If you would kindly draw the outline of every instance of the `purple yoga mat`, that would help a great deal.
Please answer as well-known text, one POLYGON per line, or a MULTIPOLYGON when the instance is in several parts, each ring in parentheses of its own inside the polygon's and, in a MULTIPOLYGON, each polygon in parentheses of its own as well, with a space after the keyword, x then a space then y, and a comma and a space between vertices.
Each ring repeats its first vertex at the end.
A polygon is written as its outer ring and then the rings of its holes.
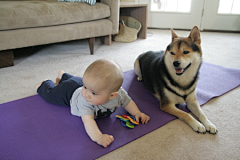
MULTIPOLYGON (((20 159, 29 160, 55 159, 60 160, 64 160, 68 159, 75 160, 86 160, 95 159, 124 145, 162 126, 172 120, 177 118, 164 112, 159 109, 159 102, 147 91, 142 82, 137 82, 135 72, 132 70, 124 73, 124 81, 123 86, 142 111, 149 115, 151 119, 148 124, 144 125, 141 124, 132 129, 121 126, 120 120, 115 118, 115 115, 127 114, 125 110, 121 108, 109 117, 97 120, 98 126, 103 133, 113 134, 115 140, 109 147, 104 148, 91 141, 84 129, 81 118, 72 116, 68 107, 59 106, 50 104, 44 101, 41 97, 37 95, 6 103, 0 105, 0 159, 7 159, 16 160, 20 159)), ((204 104, 212 98, 217 97, 231 90, 240 85, 240 70, 226 68, 207 63, 203 63, 200 72, 200 79, 197 88, 197 97, 200 104, 204 104)), ((185 104, 178 107, 187 111, 185 104)))

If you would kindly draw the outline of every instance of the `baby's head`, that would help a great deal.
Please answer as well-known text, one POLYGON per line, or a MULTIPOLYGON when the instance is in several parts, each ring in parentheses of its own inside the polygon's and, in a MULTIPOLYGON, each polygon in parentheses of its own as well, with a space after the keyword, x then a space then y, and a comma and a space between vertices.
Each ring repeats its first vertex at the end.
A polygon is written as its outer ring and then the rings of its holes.
POLYGON ((86 70, 83 77, 83 83, 84 85, 82 90, 82 94, 87 101, 91 104, 99 105, 104 103, 110 99, 112 99, 116 97, 117 96, 117 92, 121 86, 123 82, 123 73, 119 65, 117 64, 113 61, 104 59, 100 59, 92 63, 86 70))

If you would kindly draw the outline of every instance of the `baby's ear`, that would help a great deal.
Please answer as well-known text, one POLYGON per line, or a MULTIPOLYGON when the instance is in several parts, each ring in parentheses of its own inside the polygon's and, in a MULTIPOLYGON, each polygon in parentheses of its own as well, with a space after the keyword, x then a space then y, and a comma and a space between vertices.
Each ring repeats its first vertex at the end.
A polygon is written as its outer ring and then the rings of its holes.
POLYGON ((118 92, 112 92, 109 99, 113 99, 117 97, 118 96, 118 92))

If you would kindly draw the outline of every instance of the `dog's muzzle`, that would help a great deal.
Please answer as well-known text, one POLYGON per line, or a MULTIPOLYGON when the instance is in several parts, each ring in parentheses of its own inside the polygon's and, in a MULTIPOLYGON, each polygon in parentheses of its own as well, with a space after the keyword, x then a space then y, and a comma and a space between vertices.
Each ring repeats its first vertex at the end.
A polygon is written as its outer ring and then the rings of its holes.
POLYGON ((180 76, 181 75, 191 66, 191 63, 187 65, 188 66, 184 68, 180 68, 179 65, 182 63, 179 61, 174 61, 173 64, 175 68, 176 72, 176 74, 180 76))

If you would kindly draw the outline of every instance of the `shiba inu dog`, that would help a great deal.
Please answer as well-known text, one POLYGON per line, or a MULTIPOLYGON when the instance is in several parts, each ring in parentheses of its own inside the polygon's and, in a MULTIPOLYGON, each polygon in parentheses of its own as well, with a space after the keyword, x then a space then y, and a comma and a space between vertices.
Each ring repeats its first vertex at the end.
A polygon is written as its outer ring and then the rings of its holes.
POLYGON ((171 28, 172 37, 172 41, 167 47, 165 51, 149 51, 138 56, 134 64, 134 69, 139 81, 142 80, 145 86, 160 102, 160 106, 161 110, 178 117, 178 118, 182 120, 191 126, 193 130, 199 133, 206 133, 206 131, 212 134, 216 134, 217 132, 215 125, 210 122, 201 109, 199 104, 196 98, 196 85, 197 85, 199 69, 201 65, 202 61, 202 54, 200 33, 198 28, 196 25, 191 31, 189 37, 179 37, 171 28), (199 119, 197 120, 189 114, 177 108, 175 104, 181 104, 185 103, 186 102, 188 109, 199 119))

